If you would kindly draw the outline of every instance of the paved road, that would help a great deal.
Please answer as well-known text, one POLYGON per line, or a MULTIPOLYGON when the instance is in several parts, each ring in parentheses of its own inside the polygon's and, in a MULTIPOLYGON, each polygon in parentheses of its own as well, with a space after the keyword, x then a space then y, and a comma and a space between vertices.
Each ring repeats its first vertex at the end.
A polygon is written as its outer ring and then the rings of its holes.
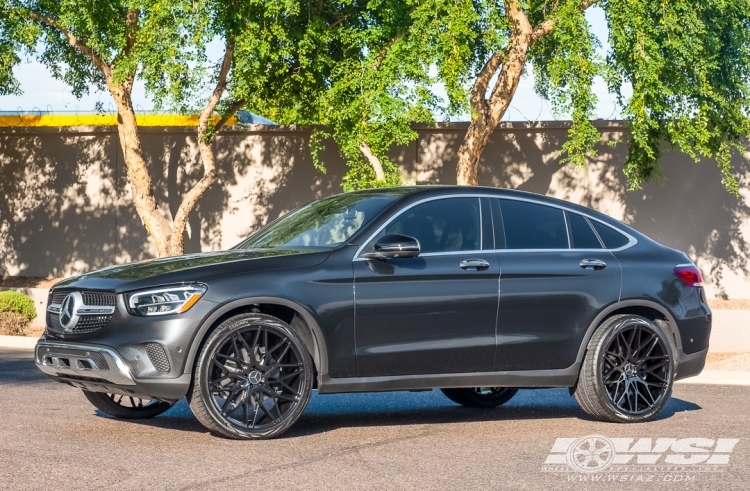
POLYGON ((635 425, 609 424, 588 420, 565 389, 521 391, 507 406, 492 410, 465 409, 450 403, 440 392, 315 395, 300 422, 280 439, 264 442, 232 441, 211 436, 196 422, 184 400, 160 417, 140 423, 110 419, 96 412, 76 389, 50 381, 34 368, 29 351, 0 350, 0 489, 269 489, 273 490, 362 489, 704 489, 748 489, 750 476, 750 428, 748 424, 750 387, 679 386, 657 422, 635 425), (740 438, 726 466, 716 466, 714 472, 680 471, 654 472, 641 468, 634 472, 588 474, 569 472, 546 472, 541 469, 557 438, 575 438, 595 433, 611 438, 692 438, 740 438))

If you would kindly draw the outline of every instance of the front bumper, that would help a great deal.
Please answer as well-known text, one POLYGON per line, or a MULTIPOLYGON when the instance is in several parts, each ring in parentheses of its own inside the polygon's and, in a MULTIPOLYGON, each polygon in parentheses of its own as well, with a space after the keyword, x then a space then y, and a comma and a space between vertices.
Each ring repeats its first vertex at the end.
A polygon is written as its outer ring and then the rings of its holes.
POLYGON ((54 380, 88 391, 113 393, 136 397, 174 402, 186 395, 190 381, 190 375, 188 374, 173 379, 141 380, 135 378, 130 369, 118 352, 111 348, 101 345, 73 342, 65 342, 49 340, 43 335, 37 343, 35 350, 35 361, 38 368, 54 380))

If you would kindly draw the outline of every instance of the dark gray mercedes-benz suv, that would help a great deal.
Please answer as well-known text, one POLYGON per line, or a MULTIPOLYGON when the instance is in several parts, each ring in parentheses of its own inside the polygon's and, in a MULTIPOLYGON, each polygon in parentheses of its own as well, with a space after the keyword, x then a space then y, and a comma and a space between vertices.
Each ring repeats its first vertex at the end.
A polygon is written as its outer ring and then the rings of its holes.
POLYGON ((61 281, 50 291, 46 331, 36 347, 36 364, 52 378, 81 389, 96 408, 117 418, 155 417, 186 395, 196 418, 212 432, 234 438, 269 438, 283 433, 302 415, 314 388, 323 393, 440 388, 456 404, 491 408, 507 402, 519 388, 567 387, 590 416, 615 423, 651 420, 669 399, 674 380, 699 374, 705 363, 711 324, 700 272, 684 253, 662 246, 618 221, 584 207, 531 193, 487 188, 438 186, 369 190, 333 196, 305 205, 274 221, 228 251, 173 257, 111 267, 61 281))

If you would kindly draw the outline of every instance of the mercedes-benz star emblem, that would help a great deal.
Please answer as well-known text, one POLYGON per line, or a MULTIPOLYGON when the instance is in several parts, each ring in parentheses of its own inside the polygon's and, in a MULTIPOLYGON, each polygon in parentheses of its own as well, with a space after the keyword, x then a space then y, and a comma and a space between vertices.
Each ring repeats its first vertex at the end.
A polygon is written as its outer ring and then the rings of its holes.
POLYGON ((67 328, 73 318, 75 305, 75 299, 72 293, 66 296, 62 303, 59 318, 60 323, 63 328, 67 328))

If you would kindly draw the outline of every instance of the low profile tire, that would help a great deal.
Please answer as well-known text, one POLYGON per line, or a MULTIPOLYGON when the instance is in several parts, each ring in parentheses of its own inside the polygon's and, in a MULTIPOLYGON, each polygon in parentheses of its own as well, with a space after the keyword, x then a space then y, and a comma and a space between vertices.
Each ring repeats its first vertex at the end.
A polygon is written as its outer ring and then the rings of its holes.
POLYGON ((172 407, 172 403, 155 400, 151 400, 117 394, 83 391, 85 396, 97 409, 110 416, 122 419, 146 419, 155 417, 163 413, 172 407))
POLYGON ((483 408, 492 408, 497 407, 506 403, 517 393, 518 389, 497 387, 478 387, 476 388, 467 388, 441 389, 445 396, 455 403, 468 407, 483 408))
POLYGON ((294 424, 304 412, 312 392, 314 368, 311 357, 299 335, 287 323, 268 315, 249 313, 235 316, 223 322, 209 337, 199 355, 194 372, 193 386, 188 398, 191 409, 198 420, 210 431, 221 436, 237 439, 267 439, 279 436, 294 424))
POLYGON ((649 421, 654 418, 670 398, 676 366, 675 357, 667 334, 649 319, 634 315, 618 315, 606 320, 594 334, 588 345, 574 393, 576 399, 584 411, 592 417, 603 421, 629 423, 649 421))

